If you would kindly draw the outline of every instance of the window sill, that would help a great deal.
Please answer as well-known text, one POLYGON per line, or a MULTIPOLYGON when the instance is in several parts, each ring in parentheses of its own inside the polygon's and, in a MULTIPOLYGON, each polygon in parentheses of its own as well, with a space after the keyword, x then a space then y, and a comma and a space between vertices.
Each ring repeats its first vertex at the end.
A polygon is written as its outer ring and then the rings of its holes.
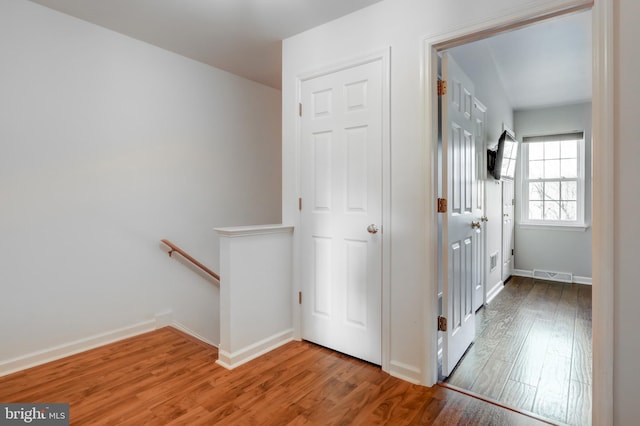
POLYGON ((520 229, 541 230, 571 231, 581 232, 585 232, 590 229, 590 225, 586 224, 570 224, 548 223, 534 223, 526 222, 516 224, 516 227, 520 229))

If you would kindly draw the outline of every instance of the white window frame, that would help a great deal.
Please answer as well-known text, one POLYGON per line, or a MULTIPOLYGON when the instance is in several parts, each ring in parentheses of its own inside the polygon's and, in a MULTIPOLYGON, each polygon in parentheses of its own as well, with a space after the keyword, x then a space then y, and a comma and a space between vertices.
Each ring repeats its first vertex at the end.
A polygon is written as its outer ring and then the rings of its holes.
MULTIPOLYGON (((585 189, 586 185, 585 176, 586 162, 585 151, 585 131, 572 131, 568 132, 523 137, 520 147, 520 156, 521 160, 519 177, 521 190, 521 198, 522 198, 520 223, 521 227, 529 228, 560 228, 580 230, 584 230, 589 227, 585 220, 585 212, 586 198, 585 189), (578 141, 577 154, 577 178, 575 178, 577 185, 576 221, 559 220, 529 219, 529 183, 536 181, 544 181, 546 180, 529 179, 529 144, 550 141, 548 142, 566 139, 573 135, 581 135, 578 141)), ((548 181, 561 181, 564 179, 560 178, 558 179, 549 179, 548 181)), ((570 182, 575 179, 569 178, 570 182)))

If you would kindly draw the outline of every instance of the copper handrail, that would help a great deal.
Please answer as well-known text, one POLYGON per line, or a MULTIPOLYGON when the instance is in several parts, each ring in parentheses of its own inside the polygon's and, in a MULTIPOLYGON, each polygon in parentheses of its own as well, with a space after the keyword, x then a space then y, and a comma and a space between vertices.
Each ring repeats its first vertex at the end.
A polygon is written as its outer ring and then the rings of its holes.
POLYGON ((168 253, 171 258, 173 252, 177 252, 184 258, 218 281, 220 281, 220 276, 216 273, 195 259, 183 250, 165 238, 160 241, 172 249, 168 253))

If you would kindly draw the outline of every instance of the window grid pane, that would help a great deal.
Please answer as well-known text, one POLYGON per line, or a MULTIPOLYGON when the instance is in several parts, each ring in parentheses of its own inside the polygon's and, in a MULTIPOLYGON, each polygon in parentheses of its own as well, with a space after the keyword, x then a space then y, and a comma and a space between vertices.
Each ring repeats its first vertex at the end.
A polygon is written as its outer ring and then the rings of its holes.
POLYGON ((555 201, 560 201, 560 184, 559 180, 554 182, 546 182, 544 186, 545 196, 544 200, 555 201))
POLYGON ((528 190, 528 212, 527 216, 529 220, 544 221, 575 221, 579 218, 577 214, 578 198, 578 172, 579 168, 578 147, 579 140, 567 140, 562 142, 556 141, 534 142, 527 144, 528 152, 528 170, 525 174, 525 186, 528 190))
POLYGON ((544 206, 544 220, 548 220, 555 221, 560 220, 560 203, 556 201, 545 201, 544 206))
POLYGON ((577 203, 574 201, 566 201, 561 203, 561 216, 560 220, 571 221, 575 221, 577 218, 577 203))
POLYGON ((577 220, 577 181, 553 180, 546 180, 539 182, 529 182, 529 211, 528 220, 534 220, 573 221, 577 220))
POLYGON ((544 183, 542 182, 530 182, 529 185, 529 200, 532 201, 542 201, 544 198, 544 183))

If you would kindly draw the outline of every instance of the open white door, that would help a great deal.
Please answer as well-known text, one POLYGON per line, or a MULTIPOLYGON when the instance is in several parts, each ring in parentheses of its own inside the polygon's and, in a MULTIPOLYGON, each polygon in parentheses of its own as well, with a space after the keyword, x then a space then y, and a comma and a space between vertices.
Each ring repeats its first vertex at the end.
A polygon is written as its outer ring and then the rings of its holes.
POLYGON ((301 201, 302 315, 302 338, 376 364, 381 364, 382 268, 382 222, 383 64, 382 59, 325 74, 302 82, 301 155, 301 201))
POLYGON ((443 309, 446 314, 447 326, 443 343, 442 375, 448 376, 455 367, 475 337, 475 312, 473 304, 475 262, 476 258, 474 251, 478 249, 478 237, 480 230, 480 218, 476 217, 477 193, 475 166, 475 151, 473 109, 473 84, 445 51, 442 55, 442 74, 447 83, 447 94, 441 97, 442 105, 442 154, 443 192, 447 199, 447 211, 442 220, 443 242, 442 252, 443 260, 443 309))

